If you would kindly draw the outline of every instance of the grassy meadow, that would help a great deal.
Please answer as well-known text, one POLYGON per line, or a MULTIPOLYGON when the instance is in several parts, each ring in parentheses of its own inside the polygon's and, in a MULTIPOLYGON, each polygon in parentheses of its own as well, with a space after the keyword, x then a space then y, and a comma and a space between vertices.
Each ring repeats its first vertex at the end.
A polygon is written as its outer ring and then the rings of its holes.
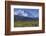
POLYGON ((14 21, 14 27, 33 27, 38 26, 39 22, 38 20, 27 21, 23 21, 17 20, 19 21, 14 21))

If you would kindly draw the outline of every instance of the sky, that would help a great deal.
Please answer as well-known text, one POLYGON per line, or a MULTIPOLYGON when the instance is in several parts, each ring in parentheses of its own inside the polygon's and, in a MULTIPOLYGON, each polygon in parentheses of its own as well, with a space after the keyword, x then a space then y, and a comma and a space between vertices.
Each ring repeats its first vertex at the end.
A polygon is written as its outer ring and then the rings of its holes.
POLYGON ((27 17, 33 17, 31 18, 36 17, 34 18, 39 17, 39 9, 26 9, 18 8, 14 8, 14 15, 17 15, 27 17))

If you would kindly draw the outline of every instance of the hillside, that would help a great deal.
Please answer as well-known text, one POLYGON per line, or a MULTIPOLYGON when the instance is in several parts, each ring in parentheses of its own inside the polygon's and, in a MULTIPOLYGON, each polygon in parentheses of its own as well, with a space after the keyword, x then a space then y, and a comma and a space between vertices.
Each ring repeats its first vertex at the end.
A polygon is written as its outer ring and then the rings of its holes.
POLYGON ((15 15, 14 18, 14 20, 19 20, 26 21, 37 20, 39 19, 36 17, 37 18, 27 17, 15 15))

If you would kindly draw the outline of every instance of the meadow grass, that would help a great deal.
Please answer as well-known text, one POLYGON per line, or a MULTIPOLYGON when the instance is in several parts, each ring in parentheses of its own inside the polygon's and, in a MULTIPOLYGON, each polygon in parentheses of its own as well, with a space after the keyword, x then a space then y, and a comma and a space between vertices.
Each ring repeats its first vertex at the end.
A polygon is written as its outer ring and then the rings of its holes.
POLYGON ((37 19, 36 21, 34 20, 30 21, 15 21, 14 23, 14 27, 32 27, 39 26, 39 21, 37 19))

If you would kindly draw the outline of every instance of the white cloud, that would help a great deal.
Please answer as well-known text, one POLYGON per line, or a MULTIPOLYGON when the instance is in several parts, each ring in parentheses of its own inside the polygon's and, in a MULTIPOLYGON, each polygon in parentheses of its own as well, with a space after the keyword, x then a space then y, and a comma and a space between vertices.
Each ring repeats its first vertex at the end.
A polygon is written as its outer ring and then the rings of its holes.
POLYGON ((23 11, 25 10, 19 10, 14 13, 15 15, 24 16, 28 16, 28 14, 23 11))
POLYGON ((25 12, 23 16, 28 16, 27 12, 26 14, 25 12))
POLYGON ((28 17, 37 17, 39 16, 35 13, 30 12, 30 14, 29 14, 25 12, 23 11, 25 10, 17 10, 17 12, 16 10, 14 14, 16 15, 28 17))

